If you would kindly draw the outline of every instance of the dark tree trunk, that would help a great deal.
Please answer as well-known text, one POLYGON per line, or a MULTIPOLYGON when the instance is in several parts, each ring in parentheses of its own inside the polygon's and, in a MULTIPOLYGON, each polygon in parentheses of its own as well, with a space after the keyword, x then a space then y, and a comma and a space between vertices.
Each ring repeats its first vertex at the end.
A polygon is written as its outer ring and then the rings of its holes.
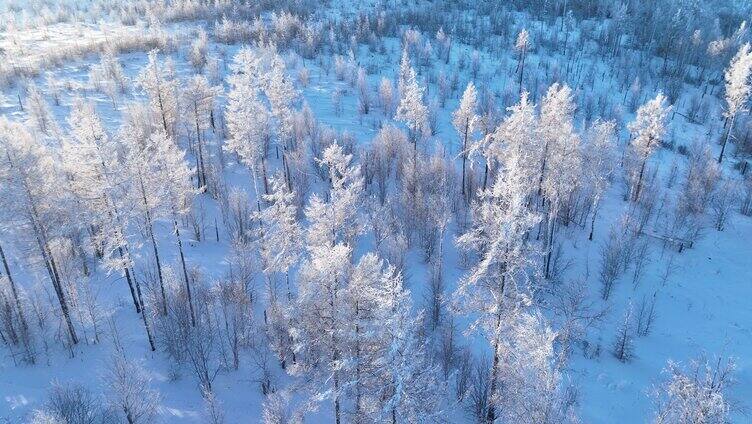
POLYGON ((722 163, 723 158, 726 146, 729 139, 730 138, 734 123, 735 117, 731 117, 725 136, 722 143, 722 147, 718 158, 718 164, 722 163))
POLYGON ((156 351, 155 343, 148 320, 147 315, 146 309, 145 309, 142 295, 140 287, 140 284, 136 278, 135 273, 132 269, 130 271, 127 267, 125 271, 127 278, 131 278, 128 274, 132 275, 135 285, 140 306, 142 319, 144 324, 150 346, 151 351, 156 351))
POLYGON ((143 179, 139 179, 140 186, 141 188, 142 200, 145 210, 145 215, 147 224, 147 228, 155 257, 158 277, 162 299, 162 311, 165 316, 167 313, 167 300, 164 286, 163 277, 161 266, 161 262, 154 234, 152 217, 146 197, 146 191, 143 183, 143 179))
POLYGON ((203 150, 203 143, 201 139, 201 129, 200 129, 198 112, 196 109, 195 120, 197 143, 197 150, 199 166, 197 171, 198 175, 199 189, 204 186, 206 186, 206 176, 204 159, 203 150))
POLYGON ((639 200, 640 193, 642 188, 642 183, 644 171, 646 165, 647 159, 645 159, 642 164, 641 167, 640 171, 638 175, 638 180, 632 200, 636 202, 639 200))
POLYGON ((494 354, 490 378, 490 382, 488 395, 487 406, 488 409, 486 422, 489 424, 494 424, 496 417, 496 410, 493 401, 494 396, 497 386, 497 379, 499 360, 499 354, 498 347, 499 343, 498 336, 498 329, 501 323, 501 311, 499 311, 497 317, 497 333, 494 344, 494 354))
POLYGON ((53 285, 57 293, 57 294, 61 308, 71 340, 72 344, 78 344, 78 338, 73 325, 62 285, 61 284, 59 273, 56 264, 52 255, 48 249, 47 254, 49 258, 49 270, 51 270, 51 275, 53 279, 53 285))
POLYGON ((177 218, 173 218, 173 222, 177 243, 179 250, 179 255, 181 260, 181 264, 184 276, 186 287, 190 312, 191 316, 191 324, 195 327, 196 323, 194 309, 192 299, 191 287, 184 255, 181 238, 180 237, 179 228, 177 218))
POLYGON ((56 264, 47 244, 45 235, 37 223, 36 216, 36 210, 32 204, 32 212, 34 216, 32 219, 32 226, 35 233, 37 243, 43 258, 45 266, 51 281, 60 305, 61 309, 72 344, 78 344, 78 339, 75 329, 71 320, 67 302, 64 291, 61 284, 59 275, 56 264))
POLYGON ((11 291, 12 293, 22 327, 22 331, 26 331, 28 328, 27 324, 14 279, 11 274, 9 265, 6 257, 3 250, 2 246, 0 244, 0 258, 1 259, 4 267, 5 273, 10 284, 11 291))
MULTIPOLYGON (((137 313, 141 313, 141 303, 139 300, 131 278, 130 273, 126 267, 125 274, 126 280, 130 290, 136 311, 137 313)), ((121 259, 124 258, 124 253, 122 247, 118 247, 118 251, 121 259)))

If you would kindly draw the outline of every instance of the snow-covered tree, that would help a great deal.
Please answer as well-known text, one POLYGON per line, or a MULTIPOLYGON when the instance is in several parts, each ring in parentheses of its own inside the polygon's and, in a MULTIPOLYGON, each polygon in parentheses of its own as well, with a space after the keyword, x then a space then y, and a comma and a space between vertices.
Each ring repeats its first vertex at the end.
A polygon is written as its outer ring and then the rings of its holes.
POLYGON ((568 86, 555 83, 550 87, 542 101, 538 129, 538 133, 542 147, 539 189, 546 206, 545 222, 546 226, 544 276, 549 277, 556 225, 556 220, 560 209, 577 187, 580 181, 581 161, 580 138, 574 127, 574 118, 575 106, 571 90, 568 86))
POLYGON ((524 69, 525 61, 530 45, 529 34, 527 30, 523 28, 518 34, 516 39, 514 48, 518 51, 519 55, 518 63, 519 81, 519 93, 522 94, 522 88, 524 69))
POLYGON ((732 179, 724 179, 717 187, 711 198, 710 205, 711 214, 715 220, 715 226, 717 231, 723 231, 726 223, 729 217, 738 205, 739 195, 739 182, 732 179))
POLYGON ((324 152, 320 164, 328 169, 330 186, 327 202, 314 193, 304 213, 310 224, 306 231, 306 259, 302 265, 299 278, 298 314, 292 333, 296 346, 296 351, 303 357, 299 364, 300 371, 306 373, 320 386, 316 390, 316 399, 331 399, 334 405, 335 420, 338 424, 341 419, 344 376, 347 350, 347 330, 350 320, 344 291, 351 272, 351 260, 354 237, 359 233, 358 210, 363 184, 359 166, 351 164, 352 155, 345 154, 341 146, 335 143, 329 146, 324 152))
POLYGON ((100 58, 100 63, 99 65, 102 72, 117 86, 121 93, 125 93, 128 88, 129 81, 115 52, 113 48, 107 48, 105 50, 100 58))
POLYGON ((62 227, 71 219, 65 209, 67 201, 59 188, 64 186, 64 178, 60 170, 56 165, 49 149, 22 124, 9 122, 4 116, 0 121, 0 200, 3 206, 5 225, 13 230, 20 239, 27 238, 30 245, 44 267, 51 282, 62 313, 68 335, 72 344, 79 343, 69 307, 69 301, 60 278, 57 261, 52 252, 52 245, 55 238, 62 235, 62 227))
POLYGON ((370 112, 371 104, 371 99, 370 88, 367 79, 367 75, 365 69, 361 67, 358 68, 357 79, 358 101, 358 112, 361 114, 366 115, 370 112))
POLYGON ((616 165, 616 124, 612 121, 603 121, 598 118, 588 129, 585 135, 585 142, 583 146, 583 181, 590 185, 591 207, 592 216, 589 240, 593 239, 594 226, 602 197, 609 184, 616 165))
POLYGON ((380 399, 377 394, 382 387, 377 375, 378 366, 376 362, 381 344, 379 337, 382 327, 376 313, 377 294, 378 286, 381 282, 383 263, 373 254, 369 253, 363 256, 354 268, 348 285, 343 294, 350 319, 349 324, 344 334, 348 344, 348 355, 350 359, 347 372, 348 378, 347 385, 351 386, 353 401, 353 421, 366 421, 374 419, 378 415, 380 399))
POLYGON ((703 143, 699 142, 689 147, 687 156, 688 161, 680 192, 677 201, 677 209, 681 214, 692 215, 701 215, 705 213, 713 197, 714 190, 721 176, 721 172, 720 165, 713 159, 710 147, 703 143))
POLYGON ((263 88, 264 93, 269 101, 271 108, 271 114, 274 118, 275 122, 276 133, 278 138, 278 145, 284 148, 293 147, 288 144, 292 141, 293 129, 293 118, 294 114, 293 105, 300 95, 295 88, 291 78, 287 76, 284 60, 276 53, 271 60, 269 72, 263 88))
POLYGON ((271 179, 272 188, 270 194, 263 196, 268 205, 261 213, 256 213, 257 217, 263 224, 258 242, 265 266, 264 273, 285 273, 288 301, 292 300, 289 277, 289 270, 298 260, 301 253, 300 247, 303 235, 300 225, 297 220, 297 210, 295 200, 295 193, 289 191, 282 175, 271 179))
POLYGON ((684 369, 677 363, 669 361, 666 371, 670 378, 659 387, 655 392, 656 409, 653 421, 656 424, 672 424, 687 423, 720 424, 728 422, 733 405, 728 392, 734 381, 735 362, 731 359, 718 358, 715 363, 711 363, 707 360, 694 360, 688 369, 684 369))
POLYGON ((752 53, 749 43, 745 43, 739 50, 732 60, 724 74, 726 95, 725 96, 726 106, 724 112, 724 116, 726 120, 726 134, 723 139, 720 153, 717 161, 721 164, 727 143, 731 135, 736 118, 739 113, 747 110, 747 105, 752 89, 752 81, 749 80, 752 75, 752 53))
POLYGON ((632 305, 631 301, 625 312, 623 320, 617 332, 613 347, 613 354, 620 362, 627 362, 632 359, 634 352, 634 332, 632 320, 632 305))
POLYGON ((425 340, 421 340, 418 334, 421 318, 414 315, 410 292, 404 288, 402 276, 391 266, 385 267, 375 255, 369 253, 360 260, 354 276, 360 271, 366 275, 364 279, 374 279, 370 285, 373 292, 372 330, 378 339, 372 365, 377 376, 377 384, 374 396, 380 401, 374 417, 376 422, 437 422, 445 414, 447 405, 446 388, 438 378, 439 370, 431 361, 425 340))
POLYGON ((296 318, 291 333, 295 342, 295 348, 298 358, 294 371, 306 375, 316 385, 314 389, 314 398, 321 401, 330 399, 334 405, 335 423, 339 424, 341 420, 346 364, 347 343, 346 334, 350 319, 346 306, 344 292, 350 272, 351 247, 343 243, 332 244, 321 246, 313 244, 308 245, 308 258, 303 263, 299 277, 299 288, 296 318))
POLYGON ((70 136, 63 142, 62 155, 63 166, 68 176, 68 187, 84 208, 83 217, 93 228, 92 241, 103 253, 102 264, 107 271, 121 273, 126 277, 137 312, 141 313, 152 350, 156 349, 146 313, 140 284, 134 271, 134 263, 128 238, 128 224, 130 216, 125 211, 130 207, 121 201, 126 199, 124 188, 126 183, 125 174, 119 155, 119 147, 108 135, 92 104, 79 99, 74 104, 68 121, 70 126, 70 136))
POLYGON ((190 46, 189 60, 191 64, 197 72, 201 72, 207 63, 208 41, 207 32, 200 28, 190 46))
POLYGON ((55 106, 60 106, 60 99, 62 88, 62 84, 55 76, 52 72, 48 71, 45 75, 45 84, 50 95, 53 99, 55 106))
POLYGON ((40 89, 32 82, 27 88, 27 95, 25 107, 29 123, 32 127, 44 134, 50 136, 55 135, 58 131, 57 123, 40 89))
POLYGON ((257 58, 249 51, 241 50, 234 58, 232 67, 233 73, 228 79, 230 83, 231 89, 228 95, 228 102, 226 110, 226 120, 230 135, 224 147, 227 151, 236 153, 243 163, 251 169, 258 210, 260 212, 261 208, 258 184, 258 167, 261 166, 264 179, 264 187, 267 188, 266 167, 266 152, 268 147, 271 117, 269 112, 259 98, 259 84, 258 79, 255 75, 257 58))
POLYGON ((145 92, 161 126, 166 133, 174 137, 177 123, 179 110, 178 105, 178 82, 167 64, 160 62, 157 50, 151 50, 148 56, 149 60, 147 65, 141 70, 136 79, 136 84, 145 92))
POLYGON ((53 381, 42 410, 36 410, 31 418, 31 423, 36 424, 88 423, 102 422, 112 419, 111 415, 102 404, 102 399, 80 383, 70 382, 64 383, 53 381))
POLYGON ((394 117, 398 121, 405 123, 410 130, 410 134, 414 144, 414 149, 417 149, 417 142, 419 138, 430 134, 429 117, 429 112, 427 107, 423 101, 423 96, 424 88, 418 83, 415 71, 410 65, 405 52, 403 56, 403 62, 407 60, 406 64, 407 68, 403 72, 402 67, 400 73, 400 94, 401 98, 394 117))
POLYGON ((155 261, 155 266, 160 287, 160 300, 162 313, 167 314, 166 297, 161 258, 154 227, 157 220, 162 218, 169 217, 169 208, 164 204, 168 199, 160 196, 160 190, 159 169, 153 157, 157 147, 152 143, 155 139, 150 138, 155 129, 149 117, 149 106, 145 104, 132 104, 123 118, 123 122, 116 135, 122 144, 125 150, 123 162, 125 168, 126 176, 130 181, 128 193, 130 203, 133 207, 135 216, 139 216, 143 221, 147 236, 150 242, 155 261))
POLYGON ((221 87, 212 87, 204 75, 195 75, 188 80, 182 95, 182 105, 188 113, 187 117, 196 133, 196 146, 195 150, 197 175, 198 179, 198 187, 203 187, 207 186, 206 175, 206 167, 205 162, 209 160, 204 157, 208 155, 203 134, 211 125, 215 101, 220 92, 221 87))
POLYGON ((648 160, 655 150, 659 147, 666 132, 666 120, 671 107, 666 105, 666 98, 660 91, 655 98, 642 105, 638 110, 635 119, 626 126, 631 134, 631 150, 634 155, 640 170, 635 170, 633 178, 632 190, 630 198, 634 201, 639 200, 642 188, 644 174, 646 166, 648 160))
POLYGON ((100 62, 91 66, 89 74, 89 79, 103 92, 109 96, 114 103, 118 93, 124 93, 127 91, 129 82, 118 57, 116 50, 112 47, 108 45, 100 57, 100 62))
POLYGON ((203 417, 206 423, 211 424, 225 424, 225 416, 222 402, 217 398, 213 392, 206 390, 204 390, 202 394, 204 401, 204 406, 203 417))
POLYGON ((227 260, 233 264, 227 278, 223 278, 211 289, 217 304, 215 311, 216 319, 219 324, 219 336, 222 352, 227 351, 229 358, 223 359, 224 364, 236 370, 240 367, 241 355, 244 349, 253 344, 254 333, 253 306, 253 290, 249 287, 251 279, 241 273, 235 272, 236 262, 242 255, 244 245, 237 244, 233 247, 233 251, 227 260))
POLYGON ((561 373, 557 365, 554 343, 556 336, 542 315, 536 312, 523 312, 505 322, 500 339, 499 348, 501 360, 499 366, 497 392, 491 394, 494 404, 498 405, 499 417, 502 422, 528 423, 532 424, 578 422, 562 397, 561 373))
POLYGON ((381 105, 383 109, 384 115, 391 116, 394 106, 394 90, 393 85, 391 80, 383 76, 379 84, 379 98, 381 105))
MULTIPOLYGON (((76 99, 68 119, 71 134, 64 141, 61 153, 63 167, 68 175, 68 187, 85 208, 83 220, 90 222, 95 230, 93 237, 93 243, 98 246, 104 254, 103 265, 108 271, 127 272, 129 284, 133 294, 133 285, 130 274, 130 269, 133 265, 132 258, 126 253, 128 242, 124 233, 127 216, 122 216, 119 206, 123 206, 114 201, 119 197, 123 182, 117 144, 109 138, 97 113, 92 104, 81 99, 76 99)), ((140 311, 140 303, 134 295, 135 308, 140 311)))
POLYGON ((176 238, 191 315, 192 320, 195 325, 195 314, 191 289, 191 278, 189 277, 180 233, 179 218, 190 211, 194 196, 197 194, 197 190, 192 186, 191 179, 195 171, 189 167, 185 158, 185 154, 164 131, 159 130, 151 135, 149 142, 153 149, 153 160, 156 167, 155 178, 155 189, 157 196, 163 199, 164 215, 172 221, 174 234, 176 238))
POLYGON ((524 155, 528 159, 517 164, 518 168, 516 172, 520 172, 523 179, 523 184, 531 187, 537 183, 536 179, 540 170, 536 164, 538 149, 535 144, 537 127, 538 123, 535 114, 535 105, 528 100, 528 93, 523 91, 519 103, 508 108, 509 113, 495 130, 478 143, 472 146, 471 157, 481 153, 486 163, 486 169, 484 173, 484 189, 489 175, 498 164, 503 164, 507 160, 515 160, 516 155, 524 155))
POLYGON ((36 355, 31 330, 27 317, 26 306, 22 297, 23 293, 17 284, 9 264, 9 262, 1 243, 0 245, 0 262, 2 266, 0 268, 0 310, 4 311, 0 317, 0 333, 3 333, 2 341, 6 344, 23 347, 23 352, 20 356, 21 360, 29 364, 34 364, 36 361, 36 355))
POLYGON ((479 73, 481 68, 481 63, 480 52, 477 50, 473 50, 471 57, 471 61, 470 66, 471 76, 473 80, 477 79, 479 73))
POLYGON ((310 224, 307 232, 306 239, 308 245, 325 246, 332 246, 338 243, 352 244, 355 238, 362 230, 360 220, 359 210, 364 184, 359 165, 352 164, 352 154, 346 154, 341 146, 335 142, 324 150, 322 158, 318 160, 320 165, 327 170, 329 183, 328 201, 324 200, 314 193, 305 212, 310 224))
POLYGON ((471 81, 467 86, 457 109, 452 116, 452 123, 455 129, 458 133, 462 142, 461 154, 462 160, 462 184, 461 191, 467 200, 468 196, 466 192, 466 167, 470 138, 475 130, 477 118, 476 112, 477 110, 477 96, 474 84, 471 81))
POLYGON ((293 396, 288 390, 283 390, 269 394, 263 402, 262 420, 263 424, 303 424, 304 420, 304 415, 306 411, 305 404, 303 408, 295 408, 291 405, 293 396))
POLYGON ((439 47, 439 57, 443 59, 445 63, 449 63, 450 56, 452 44, 452 38, 445 33, 442 26, 440 27, 436 34, 435 38, 437 43, 439 47))
MULTIPOLYGON (((265 311, 268 337, 272 340, 272 347, 277 353, 284 367, 287 363, 286 359, 292 348, 289 333, 291 308, 293 299, 289 271, 299 260, 303 235, 300 226, 297 221, 296 214, 295 194, 289 191, 284 178, 281 174, 271 180, 272 192, 264 197, 268 203, 268 207, 259 212, 252 213, 251 217, 259 222, 256 231, 257 237, 255 242, 261 257, 262 270, 265 275, 267 285, 268 307, 265 311), (277 273, 284 273, 287 305, 282 305, 279 301, 277 273)), ((294 362, 296 358, 294 352, 292 358, 294 362)))
MULTIPOLYGON (((480 193, 478 202, 474 205, 471 227, 457 239, 458 247, 464 250, 477 252, 480 260, 460 282, 454 294, 454 301, 459 310, 477 317, 471 328, 481 330, 493 348, 493 364, 490 372, 491 386, 490 393, 496 393, 501 356, 500 345, 502 334, 502 325, 518 314, 520 306, 526 304, 531 275, 535 272, 533 247, 525 242, 527 233, 539 220, 538 215, 530 211, 527 204, 531 188, 526 182, 522 170, 528 161, 525 155, 530 152, 514 148, 509 150, 500 167, 493 185, 480 193)), ((489 421, 495 421, 495 407, 489 410, 489 421)))
POLYGON ((153 422, 158 414, 160 399, 159 392, 150 387, 151 378, 139 364, 126 359, 120 355, 116 355, 103 376, 103 381, 107 389, 106 398, 111 407, 130 424, 136 424, 153 422))
POLYGON ((411 73, 413 73, 407 48, 404 48, 402 52, 397 78, 397 88, 399 96, 403 96, 411 73))

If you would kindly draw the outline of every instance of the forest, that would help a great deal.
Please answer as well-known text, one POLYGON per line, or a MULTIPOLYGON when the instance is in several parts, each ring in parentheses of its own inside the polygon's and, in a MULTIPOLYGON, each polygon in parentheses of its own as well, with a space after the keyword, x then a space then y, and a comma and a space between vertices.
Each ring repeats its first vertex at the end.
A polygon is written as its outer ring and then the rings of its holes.
POLYGON ((0 423, 64 424, 159 423, 365 424, 370 423, 544 424, 581 423, 723 424, 750 422, 752 387, 752 161, 752 55, 749 0, 0 0, 0 423))

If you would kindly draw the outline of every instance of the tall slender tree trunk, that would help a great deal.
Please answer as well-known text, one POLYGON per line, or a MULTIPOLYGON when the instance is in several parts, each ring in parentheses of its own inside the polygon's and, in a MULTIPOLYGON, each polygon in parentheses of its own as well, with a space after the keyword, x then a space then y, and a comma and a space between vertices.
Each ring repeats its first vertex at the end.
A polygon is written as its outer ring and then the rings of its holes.
POLYGON ((194 308, 192 299, 191 286, 182 245, 177 218, 173 215, 173 220, 174 230, 179 250, 179 254, 181 262, 182 269, 184 276, 189 306, 191 317, 191 323, 194 328, 196 324, 194 308))
POLYGON ((486 190, 487 186, 488 177, 489 171, 489 167, 487 162, 486 162, 484 170, 483 189, 484 190, 486 190))
POLYGON ((167 313, 167 300, 166 293, 163 280, 163 275, 161 267, 161 262, 151 222, 149 222, 149 234, 155 258, 156 265, 158 277, 162 299, 162 311, 165 316, 167 313))
POLYGON ((497 314, 496 333, 494 343, 494 353, 492 365, 487 403, 487 407, 488 409, 486 423, 490 424, 494 424, 496 417, 496 409, 494 405, 494 395, 497 389, 497 378, 499 362, 499 334, 501 322, 501 311, 499 310, 497 314))
POLYGON ((287 160, 287 147, 285 147, 283 151, 282 159, 283 161, 283 170, 288 189, 290 191, 292 191, 292 185, 290 172, 287 160))
POLYGON ((133 278, 137 293, 138 299, 140 306, 141 314, 147 336, 150 346, 152 352, 156 350, 155 343, 148 320, 146 311, 143 300, 142 293, 140 288, 140 284, 136 278, 135 272, 131 269, 126 268, 125 272, 127 278, 133 278))
MULTIPOLYGON (((332 351, 331 357, 332 365, 339 361, 340 355, 336 333, 335 322, 335 318, 337 302, 337 280, 335 277, 334 282, 334 287, 330 296, 329 303, 332 316, 330 326, 331 335, 332 351)), ((340 388, 339 371, 335 369, 333 372, 332 378, 334 386, 334 395, 333 400, 335 416, 335 424, 340 424, 341 420, 340 388)))
POLYGON ((359 301, 356 300, 355 305, 355 353, 356 363, 355 412, 355 423, 361 423, 362 403, 362 390, 361 377, 362 371, 361 366, 362 364, 360 338, 360 315, 361 313, 359 301))
POLYGON ((164 108, 162 99, 161 95, 161 91, 158 95, 158 99, 163 126, 165 133, 169 136, 171 136, 166 119, 166 114, 164 108))
POLYGON ((74 345, 78 343, 78 338, 70 316, 70 313, 64 291, 61 285, 60 279, 56 264, 47 243, 46 235, 38 223, 38 215, 35 204, 31 203, 31 222, 35 237, 47 271, 56 293, 71 341, 74 345))
POLYGON ((197 136, 199 167, 200 183, 199 189, 207 186, 206 176, 206 172, 204 156, 203 142, 198 134, 197 136))
MULTIPOLYGON (((199 165, 198 174, 198 178, 199 188, 206 185, 206 176, 204 159, 203 150, 203 143, 201 137, 201 128, 200 130, 198 111, 194 109, 195 111, 195 122, 197 142, 197 152, 199 165)), ((196 108, 195 104, 193 108, 196 108)))
POLYGON ((640 192, 641 194, 643 176, 645 167, 646 165, 647 159, 644 159, 641 166, 640 171, 638 175, 638 179, 637 183, 632 200, 636 202, 639 200, 640 192))
POLYGON ((70 317, 70 313, 64 291, 61 282, 59 273, 54 258, 46 245, 44 247, 49 260, 49 267, 48 271, 51 271, 51 276, 53 280, 53 285, 56 291, 64 318, 73 345, 78 344, 78 337, 70 317))
POLYGON ((255 164, 251 166, 252 176, 252 181, 254 189, 254 191, 256 199, 257 210, 260 214, 261 208, 260 203, 261 205, 260 194, 258 189, 257 176, 255 164))
POLYGON ((469 124, 469 120, 470 119, 466 120, 463 137, 462 158, 462 177, 461 181, 462 183, 461 192, 465 201, 467 201, 469 197, 466 192, 466 171, 467 149, 467 144, 469 124))
POLYGON ((143 183, 143 179, 139 178, 143 205, 144 205, 147 228, 152 246, 156 264, 158 277, 162 299, 162 311, 165 316, 167 313, 167 298, 163 280, 163 276, 161 266, 161 262, 154 233, 153 222, 146 195, 145 187, 143 183))
POLYGON ((518 95, 521 95, 522 91, 523 76, 526 54, 526 48, 524 48, 521 53, 522 54, 520 66, 519 84, 518 95))
POLYGON ((542 160, 540 173, 538 185, 538 195, 539 197, 542 193, 542 186, 545 176, 548 152, 549 146, 547 141, 544 145, 543 157, 542 160))
POLYGON ((720 153, 718 159, 718 164, 722 163, 723 158, 726 146, 731 134, 735 120, 735 115, 731 117, 726 133, 725 137, 724 137, 720 153))
POLYGON ((497 315, 496 316, 496 322, 494 338, 494 353, 492 367, 490 375, 490 380, 487 404, 488 409, 486 423, 489 424, 494 424, 496 417, 496 409, 494 405, 494 397, 497 387, 497 377, 500 358, 499 357, 500 332, 502 312, 503 307, 502 302, 505 291, 505 277, 501 276, 501 282, 497 315))
MULTIPOLYGON (((129 271, 127 267, 124 271, 125 277, 131 293, 135 308, 137 313, 141 313, 141 303, 138 298, 138 297, 129 271)), ((122 247, 118 247, 118 252, 121 259, 125 259, 125 255, 122 247)))
MULTIPOLYGON (((339 395, 338 393, 335 393, 334 403, 335 413, 335 424, 340 424, 340 420, 341 410, 339 395)), ((339 392, 339 378, 337 374, 335 374, 334 377, 335 392, 339 392)))
MULTIPOLYGON (((264 192, 267 196, 269 193, 269 189, 267 173, 266 162, 264 158, 262 158, 262 173, 264 188, 264 192)), ((283 153, 283 162, 284 160, 284 151, 283 153)))
POLYGON ((596 219, 599 206, 599 201, 598 197, 596 197, 593 202, 592 209, 593 209, 593 213, 591 221, 591 227, 589 235, 588 240, 592 241, 593 239, 594 231, 594 227, 596 219))
POLYGON ((147 218, 149 227, 149 234, 155 258, 156 265, 158 277, 162 299, 162 310, 164 315, 168 314, 167 313, 167 300, 166 293, 163 280, 163 275, 161 267, 161 262, 158 249, 153 230, 153 227, 150 218, 147 218))
MULTIPOLYGON (((289 270, 285 270, 285 274, 287 290, 287 296, 288 304, 291 304, 292 300, 291 287, 290 283, 289 270)), ((291 349, 291 359, 294 365, 296 362, 296 354, 294 349, 291 349)), ((294 339, 293 335, 288 333, 290 339, 291 345, 294 343, 294 339)), ((293 324, 292 318, 289 318, 288 323, 289 327, 292 328, 293 324)))
POLYGON ((157 98, 163 125, 165 132, 168 136, 172 135, 168 127, 163 99, 163 94, 161 88, 161 81, 159 77, 159 71, 157 67, 155 61, 154 67, 154 71, 157 84, 157 98))
POLYGON ((0 247, 0 258, 1 259, 4 267, 5 273, 10 285, 12 295, 14 299, 21 324, 22 328, 24 332, 28 330, 28 326, 20 300, 15 282, 11 274, 9 265, 3 249, 1 244, 0 247))
POLYGON ((551 209, 549 213, 546 236, 546 254, 545 261, 544 278, 548 279, 550 275, 550 266, 552 257, 553 247, 553 241, 555 229, 556 221, 557 209, 551 209))
POLYGON ((64 292, 60 283, 59 274, 53 258, 48 246, 48 239, 43 227, 40 224, 40 219, 35 200, 29 187, 24 179, 24 189, 27 201, 28 201, 27 208, 28 217, 39 249, 41 254, 47 271, 56 293, 64 318, 72 344, 78 344, 78 339, 75 329, 73 325, 64 292))

